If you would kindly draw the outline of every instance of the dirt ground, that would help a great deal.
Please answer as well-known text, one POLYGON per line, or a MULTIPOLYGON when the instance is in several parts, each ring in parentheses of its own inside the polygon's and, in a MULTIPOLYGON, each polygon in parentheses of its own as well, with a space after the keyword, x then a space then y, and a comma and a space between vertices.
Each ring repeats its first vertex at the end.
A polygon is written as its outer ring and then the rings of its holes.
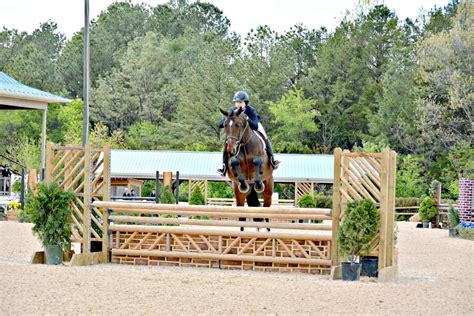
POLYGON ((81 267, 33 265, 29 262, 34 251, 41 250, 41 246, 31 232, 31 225, 14 222, 0 222, 0 315, 11 314, 194 314, 426 314, 473 315, 474 289, 474 241, 449 238, 447 230, 427 229, 415 229, 415 223, 398 222, 399 278, 391 281, 379 282, 368 278, 358 282, 333 281, 326 277, 303 274, 286 274, 242 271, 233 271, 199 268, 128 266, 109 264, 81 267))

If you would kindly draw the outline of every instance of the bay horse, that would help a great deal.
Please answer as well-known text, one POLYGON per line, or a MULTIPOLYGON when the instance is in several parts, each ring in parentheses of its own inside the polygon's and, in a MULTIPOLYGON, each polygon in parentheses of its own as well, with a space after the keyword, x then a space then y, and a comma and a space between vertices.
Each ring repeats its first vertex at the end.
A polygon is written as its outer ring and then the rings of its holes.
MULTIPOLYGON (((259 207, 260 203, 258 197, 258 193, 262 193, 263 197, 263 207, 271 207, 274 182, 273 177, 273 170, 265 148, 264 141, 258 133, 250 128, 247 118, 242 109, 236 110, 229 112, 220 109, 221 113, 226 117, 224 124, 224 128, 226 136, 225 149, 227 152, 227 161, 225 162, 228 172, 228 177, 232 182, 237 206, 244 206, 246 198, 248 206, 254 206, 259 207)), ((263 219, 254 218, 254 221, 262 221, 263 219)), ((245 221, 245 218, 239 218, 240 221, 245 221)), ((240 230, 243 231, 243 226, 240 230)), ((267 228, 268 232, 271 229, 267 228)))

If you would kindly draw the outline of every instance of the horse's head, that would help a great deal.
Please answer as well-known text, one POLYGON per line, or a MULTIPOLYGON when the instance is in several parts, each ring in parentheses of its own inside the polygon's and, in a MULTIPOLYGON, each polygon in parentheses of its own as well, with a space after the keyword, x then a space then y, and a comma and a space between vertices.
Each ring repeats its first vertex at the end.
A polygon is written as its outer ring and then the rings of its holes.
POLYGON ((226 149, 231 155, 235 155, 237 152, 238 146, 241 141, 244 134, 245 130, 248 125, 247 119, 245 115, 240 115, 244 110, 240 109, 236 111, 227 112, 220 109, 221 112, 226 118, 224 125, 224 129, 226 136, 226 149))

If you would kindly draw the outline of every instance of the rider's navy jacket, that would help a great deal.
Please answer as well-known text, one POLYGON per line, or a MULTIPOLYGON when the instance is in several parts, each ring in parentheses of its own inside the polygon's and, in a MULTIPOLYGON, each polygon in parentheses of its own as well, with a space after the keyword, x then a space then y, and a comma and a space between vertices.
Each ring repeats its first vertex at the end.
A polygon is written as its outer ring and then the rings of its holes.
MULTIPOLYGON (((250 104, 252 103, 248 103, 245 108, 244 112, 247 116, 249 125, 253 131, 258 129, 258 124, 260 121, 260 117, 257 113, 256 109, 250 104)), ((219 128, 224 128, 225 118, 224 118, 220 121, 219 126, 219 128)), ((237 109, 238 108, 234 106, 229 109, 229 113, 237 109)))

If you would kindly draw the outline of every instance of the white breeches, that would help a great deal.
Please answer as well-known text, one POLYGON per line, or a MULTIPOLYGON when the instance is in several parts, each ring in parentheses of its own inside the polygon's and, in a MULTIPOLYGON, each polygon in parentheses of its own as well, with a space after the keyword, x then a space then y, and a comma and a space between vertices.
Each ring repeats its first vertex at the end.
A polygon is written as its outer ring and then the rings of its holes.
POLYGON ((264 129, 262 124, 259 121, 258 126, 258 127, 257 131, 261 133, 265 138, 266 140, 268 137, 264 129))

